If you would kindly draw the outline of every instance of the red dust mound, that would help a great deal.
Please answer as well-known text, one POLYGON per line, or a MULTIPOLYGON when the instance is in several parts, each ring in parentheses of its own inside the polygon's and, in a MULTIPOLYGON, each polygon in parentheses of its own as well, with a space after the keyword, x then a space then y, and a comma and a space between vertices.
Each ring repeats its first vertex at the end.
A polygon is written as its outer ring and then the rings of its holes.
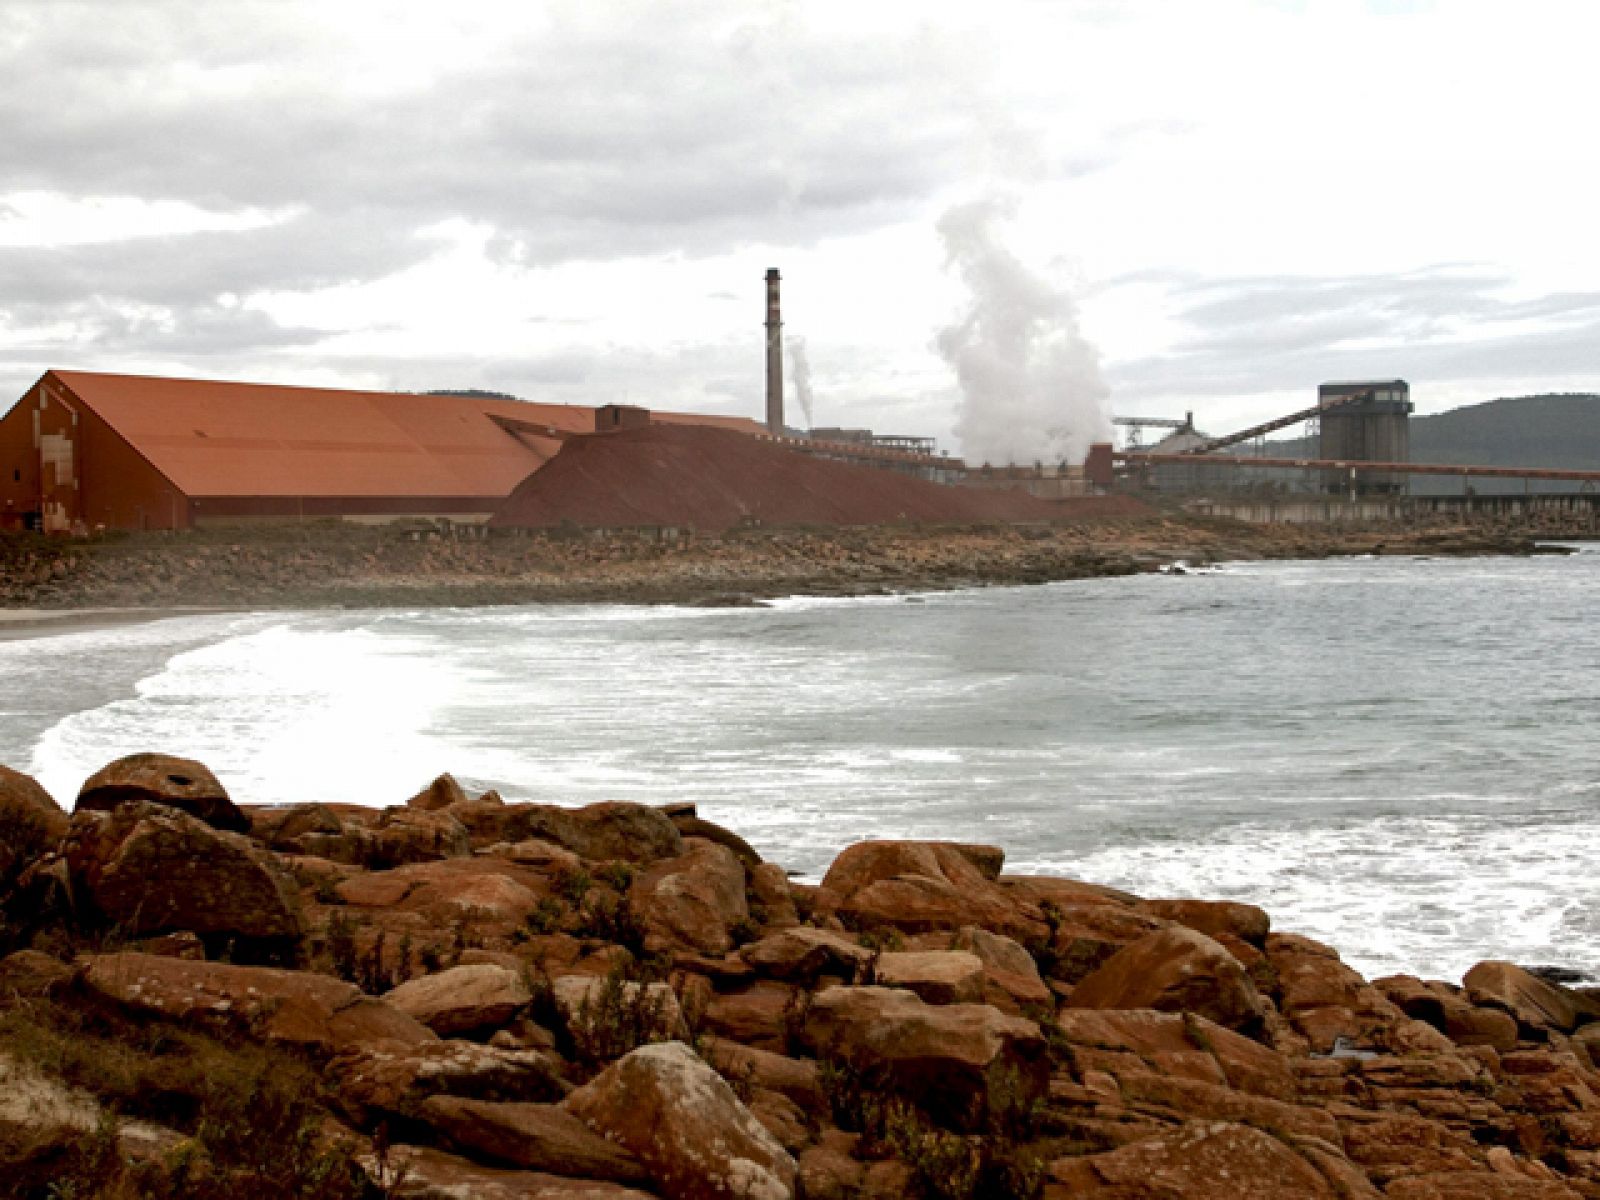
POLYGON ((568 440, 554 459, 519 484, 490 521, 494 526, 549 527, 569 522, 586 527, 676 526, 719 532, 749 520, 765 525, 879 525, 905 522, 950 523, 1049 521, 1078 513, 1017 490, 987 491, 930 483, 894 471, 866 468, 819 458, 735 432, 710 427, 653 425, 568 440))

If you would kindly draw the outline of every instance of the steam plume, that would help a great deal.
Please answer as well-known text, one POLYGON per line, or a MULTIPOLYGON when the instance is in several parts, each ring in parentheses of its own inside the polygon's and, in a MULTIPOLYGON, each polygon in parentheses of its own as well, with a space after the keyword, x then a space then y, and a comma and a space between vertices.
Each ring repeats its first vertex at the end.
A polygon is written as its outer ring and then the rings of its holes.
POLYGON ((790 358, 791 376, 796 396, 804 416, 806 429, 814 427, 813 408, 813 399, 809 366, 804 338, 792 337, 786 342, 790 358))
POLYGON ((950 267, 957 270, 971 297, 963 319, 939 333, 936 346, 955 371, 963 395, 955 432, 968 463, 1021 464, 1083 461, 1090 442, 1111 440, 1109 390, 1100 373, 1098 354, 1079 331, 1076 307, 1071 297, 1028 269, 1004 244, 997 227, 1013 212, 1014 204, 995 196, 949 209, 937 223, 950 267))

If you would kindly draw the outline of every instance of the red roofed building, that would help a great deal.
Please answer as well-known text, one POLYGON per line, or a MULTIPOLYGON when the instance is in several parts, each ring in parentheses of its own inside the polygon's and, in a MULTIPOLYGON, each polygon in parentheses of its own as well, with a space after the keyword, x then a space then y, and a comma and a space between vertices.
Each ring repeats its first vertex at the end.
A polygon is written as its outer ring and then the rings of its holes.
MULTIPOLYGON (((9 527, 31 526, 54 532, 93 528, 166 529, 251 518, 447 516, 459 520, 485 520, 523 479, 550 460, 565 437, 597 430, 597 409, 471 396, 370 392, 52 370, 46 373, 0 421, 0 519, 9 527)), ((718 425, 756 434, 761 428, 751 420, 655 412, 654 421, 718 425)))

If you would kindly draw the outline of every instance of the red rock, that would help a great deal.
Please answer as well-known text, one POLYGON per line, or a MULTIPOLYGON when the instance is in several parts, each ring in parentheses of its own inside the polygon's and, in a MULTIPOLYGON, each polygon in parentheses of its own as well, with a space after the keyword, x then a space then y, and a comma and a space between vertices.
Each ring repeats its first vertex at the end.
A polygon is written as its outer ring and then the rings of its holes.
POLYGON ((416 808, 390 808, 384 810, 373 831, 367 861, 369 867, 382 870, 409 864, 470 855, 472 850, 470 837, 465 827, 450 814, 416 808))
POLYGON ((1188 929, 1175 927, 1150 935, 1118 952, 1074 987, 1067 1001, 1069 1007, 1107 1009, 1153 1009, 1170 1012, 1192 1012, 1233 1030, 1251 1030, 1261 1027, 1263 1002, 1241 965, 1212 939, 1188 929))
POLYGON ((790 883, 782 867, 774 863, 763 863, 747 868, 752 917, 765 929, 780 930, 797 926, 800 922, 790 883))
POLYGON ((854 1158, 852 1153, 860 1136, 836 1130, 824 1130, 816 1144, 802 1153, 798 1160, 801 1194, 808 1200, 860 1200, 867 1168, 854 1158))
POLYGON ((646 948, 668 950, 681 947, 709 955, 722 955, 734 947, 730 927, 749 918, 745 885, 745 869, 735 854, 720 844, 690 838, 682 855, 653 862, 635 879, 628 893, 628 904, 647 932, 646 948))
POLYGON ((831 865, 818 894, 817 909, 867 929, 890 928, 912 933, 973 925, 1025 939, 1043 936, 1046 928, 1035 912, 1023 911, 995 881, 1003 853, 996 848, 949 843, 884 841, 859 843, 845 849, 831 865))
POLYGON ((438 811, 448 808, 452 805, 467 802, 469 797, 458 781, 451 774, 445 773, 439 776, 429 785, 406 802, 407 806, 428 811, 438 811))
MULTIPOLYGON (((491 1168, 431 1148, 402 1145, 391 1148, 388 1157, 390 1171, 383 1182, 384 1194, 398 1200, 583 1200, 656 1200, 652 1193, 605 1181, 568 1179, 540 1172, 491 1168)), ((368 1153, 359 1160, 375 1181, 381 1172, 374 1156, 368 1153)))
POLYGON ((849 980, 872 959, 872 953, 845 935, 806 926, 797 926, 768 936, 741 949, 740 957, 762 974, 780 979, 809 982, 826 973, 849 980))
POLYGON ((134 935, 173 930, 274 941, 298 940, 303 931, 299 897, 293 881, 273 856, 242 835, 220 831, 179 810, 130 800, 108 814, 92 810, 74 816, 65 849, 75 892, 89 899, 104 917, 134 935))
POLYGON ((1386 1200, 1580 1200, 1579 1193, 1559 1182, 1518 1179, 1488 1172, 1435 1174, 1397 1179, 1385 1189, 1386 1200))
POLYGON ((1103 902, 1078 902, 1069 906, 1053 903, 1046 911, 1050 929, 1048 941, 1041 958, 1049 969, 1040 972, 1055 980, 1075 984, 1130 945, 1167 927, 1161 920, 1119 904, 1103 902))
POLYGON ((1104 1154, 1054 1160, 1049 1169, 1050 1180, 1061 1188, 1055 1195, 1093 1200, 1134 1200, 1145 1197, 1180 1200, 1346 1200, 1346 1193, 1303 1157, 1272 1135, 1242 1125, 1196 1120, 1172 1132, 1145 1139, 1104 1154))
POLYGON ((534 838, 557 844, 589 861, 623 861, 640 865, 683 854, 683 840, 669 817, 657 809, 639 804, 608 802, 572 809, 541 805, 475 806, 473 837, 486 836, 492 819, 494 841, 518 841, 534 838))
POLYGON ((778 1053, 786 1052, 792 1035, 798 1034, 806 1000, 806 992, 776 981, 760 981, 750 987, 732 993, 716 995, 704 1011, 703 1020, 707 1031, 725 1039, 778 1053))
POLYGON ((761 857, 742 837, 720 825, 691 814, 674 815, 670 818, 683 838, 698 838, 720 844, 733 852, 748 871, 763 863, 761 857))
POLYGON ((88 987, 127 1009, 178 1021, 241 1022, 263 1031, 269 1039, 330 1052, 363 1043, 391 1040, 413 1045, 436 1041, 435 1034, 406 1014, 342 981, 313 973, 193 961, 131 953, 85 956, 83 980, 88 987))
POLYGON ((380 1119, 412 1116, 426 1098, 439 1094, 504 1101, 539 1102, 559 1100, 571 1089, 561 1080, 550 1057, 538 1051, 492 1047, 458 1039, 411 1043, 382 1040, 360 1042, 344 1048, 329 1061, 325 1072, 336 1088, 341 1107, 354 1113, 356 1121, 368 1126, 380 1119))
POLYGON ((984 1001, 1010 1011, 1023 1007, 1053 1007, 1053 996, 1041 978, 1037 963, 1032 954, 1014 940, 974 926, 962 927, 949 946, 953 950, 969 952, 977 956, 984 967, 984 1001))
POLYGON ((1297 1105, 1201 1081, 1150 1073, 1125 1073, 1117 1078, 1123 1099, 1132 1104, 1162 1106, 1187 1118, 1240 1123, 1276 1133, 1316 1138, 1333 1145, 1339 1143, 1340 1129, 1334 1118, 1322 1108, 1297 1105))
POLYGON ((527 1007, 531 999, 530 989, 519 973, 497 965, 482 964, 458 966, 402 983, 385 994, 386 1002, 411 1016, 443 1037, 494 1030, 507 1024, 527 1007))
POLYGON ((1036 1023, 978 1004, 928 1005, 910 992, 890 988, 839 986, 816 993, 805 1013, 803 1039, 819 1058, 845 1062, 872 1079, 881 1078, 886 1086, 918 1100, 939 1120, 960 1127, 981 1120, 1002 1088, 1022 1103, 1042 1097, 1048 1089, 1047 1045, 1036 1023))
POLYGON ((797 1170, 794 1160, 738 1099, 727 1083, 682 1043, 663 1043, 634 1050, 570 1096, 564 1105, 594 1131, 644 1160, 657 1187, 668 1200, 793 1200, 797 1170))
POLYGON ((0 765, 0 872, 20 867, 47 849, 53 849, 66 834, 69 822, 67 816, 44 788, 29 776, 0 765))
POLYGON ((912 992, 929 1004, 979 1003, 983 1000, 984 964, 976 955, 958 951, 924 951, 920 952, 885 952, 878 956, 875 965, 875 982, 885 987, 902 988, 912 992))
POLYGON ((1251 945, 1261 946, 1270 932, 1270 919, 1267 913, 1257 906, 1238 902, 1189 899, 1160 899, 1144 901, 1138 906, 1141 910, 1161 919, 1182 925, 1214 939, 1224 934, 1234 936, 1251 945))
POLYGON ((1292 1068, 1284 1055, 1199 1016, 1158 1012, 1151 1010, 1117 1011, 1065 1008, 1057 1014, 1056 1023, 1062 1037, 1077 1050, 1112 1051, 1133 1056, 1153 1070, 1225 1083, 1232 1089, 1286 1101, 1295 1101, 1298 1091, 1292 1068), (1213 1066, 1202 1072, 1186 1071, 1183 1066, 1195 1055, 1204 1056, 1213 1066))
POLYGON ((1384 1184, 1403 1176, 1444 1172, 1477 1170, 1475 1147, 1471 1139, 1453 1131, 1444 1124, 1407 1113, 1371 1113, 1356 1117, 1352 1114, 1340 1121, 1344 1146, 1348 1157, 1366 1169, 1376 1182, 1384 1184))
POLYGON ((86 780, 76 801, 77 811, 110 811, 126 801, 138 801, 180 810, 217 829, 238 833, 248 833, 251 824, 208 768, 196 761, 160 754, 145 753, 126 756, 107 765, 86 780))
POLYGON ((826 1115, 827 1103, 820 1081, 818 1065, 814 1060, 794 1058, 717 1038, 709 1038, 704 1053, 707 1060, 730 1084, 744 1083, 782 1094, 804 1110, 818 1116, 826 1115))
POLYGON ((611 1015, 605 1010, 611 996, 625 1011, 642 1014, 647 1010, 654 1015, 654 1027, 643 1032, 661 1041, 685 1037, 687 1032, 678 998, 669 985, 661 982, 647 983, 591 976, 569 975, 552 980, 553 998, 569 1028, 578 1039, 594 1038, 611 1015))
POLYGON ((490 1102, 436 1095, 422 1102, 417 1115, 456 1149, 508 1165, 571 1177, 605 1180, 627 1184, 644 1184, 649 1178, 642 1162, 634 1155, 593 1132, 579 1118, 557 1105, 490 1102))
POLYGON ((1494 1006, 1510 1013, 1524 1029, 1570 1033, 1583 1023, 1600 1020, 1600 1001, 1542 979, 1511 963, 1490 961, 1479 963, 1468 971, 1463 981, 1469 998, 1476 1004, 1494 1006))

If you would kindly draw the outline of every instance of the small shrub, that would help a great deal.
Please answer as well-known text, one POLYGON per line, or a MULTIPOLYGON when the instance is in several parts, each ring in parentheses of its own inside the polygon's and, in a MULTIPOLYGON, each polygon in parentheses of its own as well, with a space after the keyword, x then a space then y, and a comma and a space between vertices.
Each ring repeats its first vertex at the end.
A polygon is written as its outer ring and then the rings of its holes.
POLYGON ((592 885, 592 879, 585 870, 564 868, 555 875, 554 884, 557 894, 573 909, 581 908, 592 885))
POLYGON ((558 929, 567 912, 566 905, 553 897, 541 897, 536 907, 526 918, 524 927, 528 935, 541 935, 548 934, 558 929))
POLYGON ((595 868, 595 875, 602 883, 619 893, 624 893, 630 888, 634 878, 634 869, 630 864, 619 861, 606 861, 595 868))
POLYGON ((636 957, 644 958, 646 931, 625 899, 604 892, 595 894, 580 914, 579 934, 622 946, 636 957))
POLYGON ((857 942, 863 949, 876 953, 904 951, 905 943, 904 939, 899 931, 891 928, 877 931, 864 931, 857 936, 857 942))

